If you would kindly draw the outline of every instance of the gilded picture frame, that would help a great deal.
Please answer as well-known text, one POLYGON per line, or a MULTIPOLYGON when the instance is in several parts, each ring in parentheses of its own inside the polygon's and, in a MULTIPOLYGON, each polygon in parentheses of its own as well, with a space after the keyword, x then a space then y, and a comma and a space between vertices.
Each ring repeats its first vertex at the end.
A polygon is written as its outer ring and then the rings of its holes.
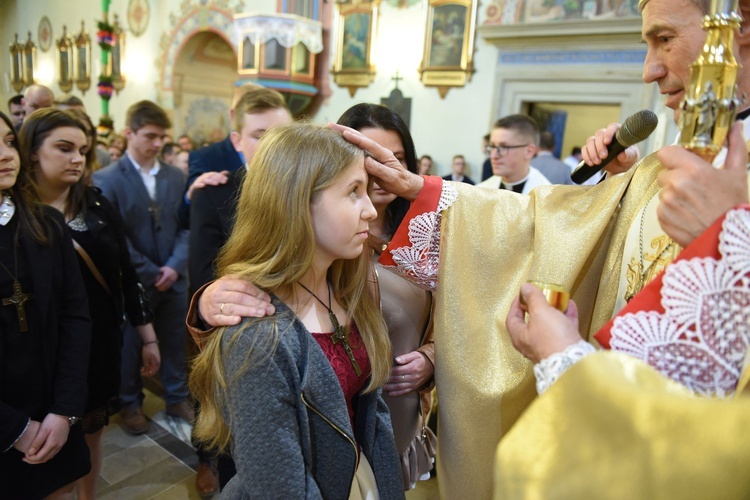
POLYGON ((379 0, 371 2, 355 0, 349 3, 337 5, 339 11, 336 38, 336 56, 332 73, 336 84, 349 90, 350 96, 354 96, 358 88, 368 87, 374 80, 376 69, 373 63, 373 44, 377 26, 379 7, 379 0))
POLYGON ((463 87, 470 81, 474 72, 473 61, 477 0, 425 0, 426 5, 425 36, 423 58, 419 70, 421 80, 425 86, 436 86, 443 99, 451 87, 463 87))

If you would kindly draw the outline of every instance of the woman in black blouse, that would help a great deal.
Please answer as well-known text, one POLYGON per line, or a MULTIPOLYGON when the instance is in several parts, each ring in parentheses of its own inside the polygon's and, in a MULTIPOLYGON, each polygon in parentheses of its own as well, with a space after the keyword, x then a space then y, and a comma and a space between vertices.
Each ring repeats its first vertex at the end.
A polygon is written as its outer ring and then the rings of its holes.
POLYGON ((9 119, 0 112, 0 299, 0 443, 0 481, 3 498, 67 498, 73 490, 73 482, 90 470, 89 454, 78 419, 84 412, 90 336, 90 325, 86 296, 69 234, 65 229, 62 216, 54 210, 34 202, 34 191, 27 165, 20 162, 16 137, 9 119))
POLYGON ((117 411, 120 374, 121 327, 126 318, 137 328, 143 342, 143 375, 150 376, 158 371, 160 357, 150 311, 143 289, 131 264, 121 219, 114 208, 97 189, 86 185, 88 157, 95 155, 87 140, 86 123, 72 113, 46 107, 35 112, 26 118, 19 134, 22 159, 31 167, 40 201, 55 208, 63 214, 73 240, 87 293, 92 324, 92 332, 88 378, 88 395, 83 426, 91 453, 92 470, 78 485, 78 499, 94 498, 102 457, 101 442, 103 427, 108 424, 110 415, 117 411))

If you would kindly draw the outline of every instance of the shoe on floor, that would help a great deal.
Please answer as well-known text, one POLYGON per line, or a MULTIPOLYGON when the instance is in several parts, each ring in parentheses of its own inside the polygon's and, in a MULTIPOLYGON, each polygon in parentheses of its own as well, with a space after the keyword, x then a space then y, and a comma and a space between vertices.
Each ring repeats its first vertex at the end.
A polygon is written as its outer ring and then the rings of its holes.
POLYGON ((216 460, 211 460, 209 461, 200 461, 196 476, 196 482, 195 482, 197 491, 201 497, 210 497, 219 491, 219 483, 216 460))
POLYGON ((148 429, 148 422, 144 415, 141 407, 130 409, 123 409, 120 414, 121 414, 123 428, 130 434, 136 435, 145 433, 148 429))
POLYGON ((168 405, 166 408, 166 414, 173 417, 180 418, 192 425, 195 418, 194 409, 187 401, 183 401, 172 405, 168 405))

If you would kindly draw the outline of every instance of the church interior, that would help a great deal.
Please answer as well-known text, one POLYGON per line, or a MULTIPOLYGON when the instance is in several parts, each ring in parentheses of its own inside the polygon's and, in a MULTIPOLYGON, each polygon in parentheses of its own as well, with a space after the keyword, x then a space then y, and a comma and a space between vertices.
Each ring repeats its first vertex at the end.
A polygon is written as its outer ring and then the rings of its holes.
MULTIPOLYGON (((95 124, 103 115, 97 81, 110 70, 102 66, 97 38, 97 23, 102 21, 102 3, 108 4, 108 22, 124 32, 118 72, 123 81, 121 90, 115 90, 106 108, 116 130, 123 125, 125 109, 137 99, 148 98, 165 108, 174 122, 173 137, 187 134, 200 144, 225 136, 229 129, 228 113, 233 87, 251 81, 281 91, 297 115, 322 124, 336 120, 344 110, 359 102, 382 103, 397 99, 412 133, 419 156, 431 155, 435 174, 449 174, 452 156, 465 155, 469 177, 479 177, 484 156, 481 140, 498 117, 535 108, 549 118, 553 113, 563 116, 559 156, 564 157, 593 131, 613 121, 620 122, 640 109, 661 110, 660 128, 647 140, 646 149, 656 149, 673 135, 673 126, 656 88, 642 83, 641 76, 645 50, 640 41, 640 19, 634 2, 606 0, 567 2, 578 6, 565 13, 557 3, 528 0, 475 0, 456 3, 456 12, 466 16, 453 18, 450 37, 437 24, 442 9, 422 0, 341 1, 307 0, 148 0, 77 1, 66 4, 41 0, 32 2, 0 1, 1 40, 4 47, 33 43, 33 80, 61 94, 59 44, 64 35, 74 42, 81 33, 89 37, 85 75, 73 74, 69 92, 81 98, 95 124), (281 34, 286 41, 281 46, 273 34, 281 34), (352 28, 345 41, 344 24, 352 28)), ((3 64, 0 94, 4 102, 23 89, 8 65, 3 64)))
MULTIPOLYGON (((646 49, 641 40, 641 21, 637 0, 73 0, 0 0, 0 45, 9 51, 0 60, 0 101, 4 104, 33 84, 46 86, 56 95, 78 96, 102 137, 123 130, 127 108, 138 100, 149 99, 165 110, 173 125, 168 134, 175 139, 186 135, 198 147, 221 141, 232 131, 230 109, 235 89, 250 82, 281 92, 294 118, 324 125, 336 121, 343 112, 358 103, 384 104, 398 113, 410 129, 418 157, 430 155, 433 175, 448 176, 456 154, 466 158, 465 175, 479 181, 487 158, 483 141, 497 118, 516 113, 527 113, 557 138, 555 155, 562 160, 596 131, 646 108, 654 111, 660 121, 655 131, 640 145, 641 151, 654 151, 670 143, 676 132, 672 110, 666 108, 657 86, 642 83, 646 49)), ((165 499, 202 498, 194 485, 198 460, 191 445, 189 424, 166 414, 160 381, 148 380, 143 408, 150 423, 149 432, 134 437, 121 429, 119 416, 114 416, 103 437, 104 455, 97 496, 103 499, 165 499)), ((410 500, 440 498, 435 477, 405 494, 410 500)))

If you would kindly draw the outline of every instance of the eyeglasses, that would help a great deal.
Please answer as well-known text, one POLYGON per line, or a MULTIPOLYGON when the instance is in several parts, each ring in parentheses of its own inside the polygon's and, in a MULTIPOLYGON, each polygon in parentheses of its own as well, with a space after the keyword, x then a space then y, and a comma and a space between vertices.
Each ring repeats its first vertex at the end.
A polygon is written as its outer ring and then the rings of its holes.
POLYGON ((502 157, 508 154, 512 148, 514 149, 526 147, 530 144, 522 144, 520 145, 511 145, 513 146, 501 145, 496 146, 490 145, 486 146, 485 149, 486 154, 491 155, 493 150, 497 152, 498 156, 502 157))

